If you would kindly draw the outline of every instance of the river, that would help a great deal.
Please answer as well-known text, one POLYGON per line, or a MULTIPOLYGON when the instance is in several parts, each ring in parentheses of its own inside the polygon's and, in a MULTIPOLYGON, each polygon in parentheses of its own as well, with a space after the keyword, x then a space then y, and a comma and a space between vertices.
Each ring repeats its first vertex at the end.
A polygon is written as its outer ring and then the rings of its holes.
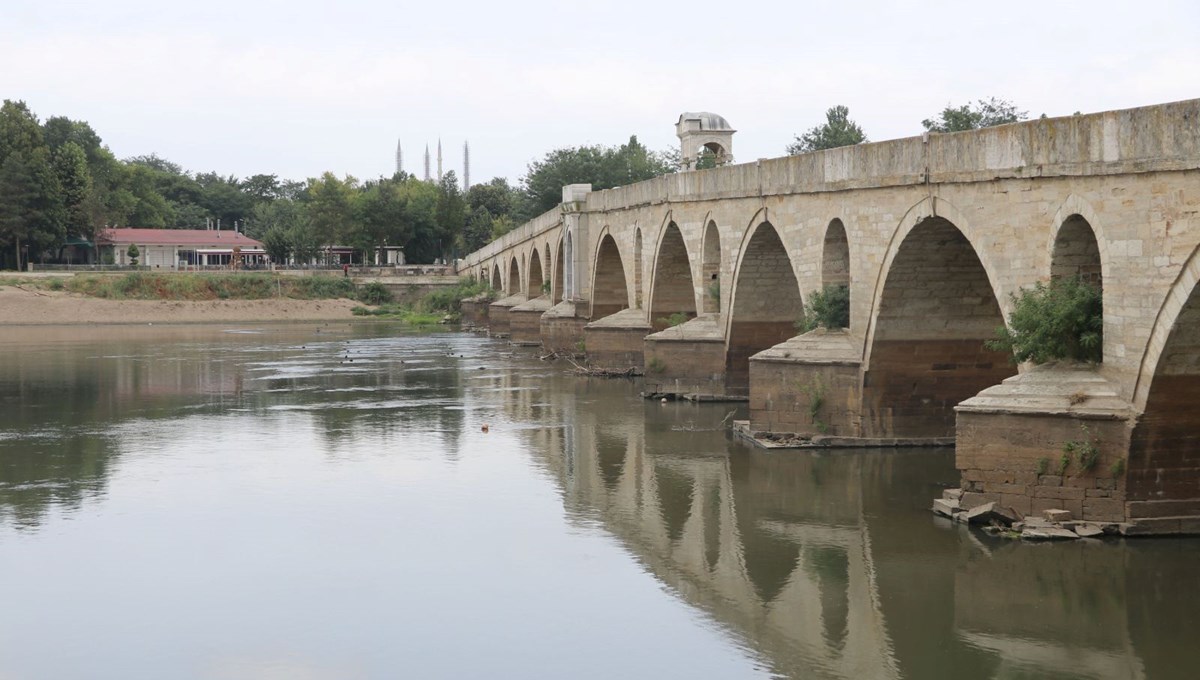
POLYGON ((950 678, 1193 678, 1200 675, 1194 652, 1200 618, 1200 540, 1171 538, 1037 545, 995 538, 942 521, 928 512, 929 501, 957 479, 951 450, 763 452, 730 437, 721 422, 735 406, 642 400, 635 380, 583 378, 500 341, 459 333, 416 333, 384 323, 382 324, 0 328, 0 680, 95 678, 950 678))

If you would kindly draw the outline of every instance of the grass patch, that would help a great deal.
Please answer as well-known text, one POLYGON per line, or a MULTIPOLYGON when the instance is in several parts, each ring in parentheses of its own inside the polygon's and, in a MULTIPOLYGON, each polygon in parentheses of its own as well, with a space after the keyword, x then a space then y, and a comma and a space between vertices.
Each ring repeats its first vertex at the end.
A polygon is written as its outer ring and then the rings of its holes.
POLYGON ((376 307, 368 307, 356 306, 350 311, 356 316, 360 316, 399 321, 412 326, 429 326, 439 324, 445 316, 439 313, 421 311, 406 307, 393 304, 386 304, 376 307))
POLYGON ((356 298, 356 288, 351 280, 345 277, 323 276, 294 277, 251 273, 223 274, 192 274, 188 273, 164 274, 135 272, 117 276, 76 276, 67 280, 63 287, 70 292, 107 299, 200 301, 222 299, 249 300, 277 298, 316 299, 356 298))

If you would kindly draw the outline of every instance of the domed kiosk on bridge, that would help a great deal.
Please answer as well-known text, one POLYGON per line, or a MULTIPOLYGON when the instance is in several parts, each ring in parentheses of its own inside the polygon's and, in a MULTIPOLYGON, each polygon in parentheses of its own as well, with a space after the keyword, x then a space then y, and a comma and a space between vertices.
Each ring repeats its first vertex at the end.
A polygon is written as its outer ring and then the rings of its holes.
POLYGON ((686 112, 681 114, 676 124, 677 134, 681 141, 681 170, 697 169, 701 158, 706 150, 714 156, 715 165, 719 166, 733 162, 732 149, 732 137, 735 131, 724 117, 710 112, 686 112))

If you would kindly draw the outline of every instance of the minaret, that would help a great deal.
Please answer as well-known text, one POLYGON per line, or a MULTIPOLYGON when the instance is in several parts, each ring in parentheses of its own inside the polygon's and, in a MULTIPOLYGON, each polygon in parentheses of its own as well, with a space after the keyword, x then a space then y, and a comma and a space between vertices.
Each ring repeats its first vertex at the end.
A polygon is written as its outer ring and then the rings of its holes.
POLYGON ((400 141, 398 139, 396 150, 396 155, 395 157, 396 167, 395 171, 397 175, 403 171, 403 157, 401 145, 400 141))
POLYGON ((469 171, 470 162, 469 142, 464 141, 463 156, 463 191, 465 192, 470 189, 470 169, 469 171))
POLYGON ((442 145, 439 137, 437 148, 437 178, 439 183, 441 182, 443 175, 443 162, 442 145))
POLYGON ((428 145, 426 146, 424 157, 424 181, 428 182, 431 181, 431 176, 430 172, 431 168, 430 163, 431 165, 430 153, 428 145))

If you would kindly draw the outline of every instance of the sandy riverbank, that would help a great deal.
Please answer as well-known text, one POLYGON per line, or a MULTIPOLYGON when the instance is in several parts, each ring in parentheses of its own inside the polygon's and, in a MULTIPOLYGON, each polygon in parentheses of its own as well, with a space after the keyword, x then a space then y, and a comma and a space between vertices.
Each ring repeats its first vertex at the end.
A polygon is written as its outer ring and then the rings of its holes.
POLYGON ((0 286, 0 325, 52 325, 73 324, 78 325, 105 324, 266 322, 349 320, 354 317, 350 310, 361 303, 345 299, 302 300, 293 299, 185 301, 128 300, 103 299, 68 293, 12 286, 0 286))

